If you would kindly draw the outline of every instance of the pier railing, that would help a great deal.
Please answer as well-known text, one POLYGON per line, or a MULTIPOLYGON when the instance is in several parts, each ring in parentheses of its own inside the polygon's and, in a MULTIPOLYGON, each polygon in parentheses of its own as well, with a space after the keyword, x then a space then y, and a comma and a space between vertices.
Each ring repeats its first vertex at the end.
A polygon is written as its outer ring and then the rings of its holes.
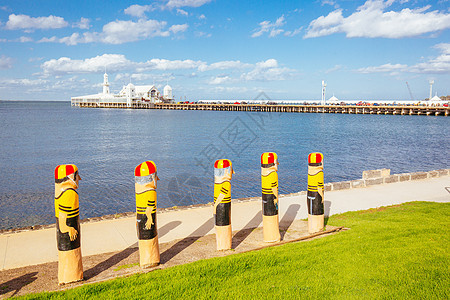
POLYGON ((432 106, 378 105, 376 106, 370 105, 282 105, 248 104, 217 104, 195 103, 188 104, 182 103, 178 104, 170 103, 142 103, 144 102, 133 103, 129 108, 126 103, 88 102, 82 102, 77 105, 81 107, 98 108, 119 108, 142 109, 161 109, 184 110, 199 110, 222 111, 235 111, 258 112, 281 112, 304 113, 331 113, 354 114, 373 114, 396 115, 411 115, 446 116, 450 115, 450 108, 441 106, 432 106))

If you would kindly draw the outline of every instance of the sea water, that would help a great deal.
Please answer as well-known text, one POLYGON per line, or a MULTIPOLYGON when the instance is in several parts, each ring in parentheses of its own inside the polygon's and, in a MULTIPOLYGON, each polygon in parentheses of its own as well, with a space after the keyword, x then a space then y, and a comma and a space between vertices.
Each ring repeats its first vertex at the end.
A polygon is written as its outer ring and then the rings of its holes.
POLYGON ((209 111, 106 109, 72 108, 68 102, 1 102, 0 108, 0 229, 54 223, 54 170, 57 165, 72 163, 77 165, 82 178, 79 189, 81 218, 135 211, 134 168, 146 159, 154 161, 158 169, 158 207, 169 207, 213 202, 213 164, 216 159, 226 158, 231 160, 236 173, 232 180, 232 198, 260 196, 260 154, 273 150, 279 157, 279 187, 281 195, 307 189, 307 157, 310 152, 324 153, 325 182, 359 179, 365 169, 391 168, 391 173, 425 171, 449 167, 450 118, 441 116, 414 116, 286 113, 209 111))

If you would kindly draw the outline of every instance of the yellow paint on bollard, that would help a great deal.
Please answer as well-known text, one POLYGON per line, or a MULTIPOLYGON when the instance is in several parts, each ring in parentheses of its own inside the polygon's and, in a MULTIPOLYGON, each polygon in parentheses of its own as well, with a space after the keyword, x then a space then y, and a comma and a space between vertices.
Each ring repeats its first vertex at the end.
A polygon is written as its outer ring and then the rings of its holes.
POLYGON ((83 279, 83 269, 82 262, 80 229, 79 216, 79 198, 76 190, 81 179, 79 175, 77 166, 70 164, 60 165, 55 168, 55 202, 54 200, 56 223, 58 255, 58 281, 59 285, 79 281, 83 279))
POLYGON ((135 167, 135 182, 136 204, 136 223, 138 239, 140 263, 141 268, 149 268, 158 265, 160 262, 160 257, 157 227, 156 213, 157 201, 157 195, 156 191, 158 178, 156 165, 151 161, 146 161, 135 167))
POLYGON ((234 173, 231 161, 227 159, 220 159, 215 162, 214 167, 214 212, 216 236, 216 240, 217 250, 227 250, 231 249, 232 243, 231 210, 231 178, 234 173))
POLYGON ((308 181, 307 196, 308 218, 308 230, 310 234, 315 233, 320 231, 324 229, 324 186, 323 163, 323 154, 319 153, 311 153, 308 157, 308 181))
POLYGON ((280 241, 279 222, 279 218, 278 207, 279 203, 278 192, 278 161, 277 154, 273 152, 266 152, 261 155, 261 175, 262 197, 263 228, 263 236, 264 242, 272 243, 280 241))

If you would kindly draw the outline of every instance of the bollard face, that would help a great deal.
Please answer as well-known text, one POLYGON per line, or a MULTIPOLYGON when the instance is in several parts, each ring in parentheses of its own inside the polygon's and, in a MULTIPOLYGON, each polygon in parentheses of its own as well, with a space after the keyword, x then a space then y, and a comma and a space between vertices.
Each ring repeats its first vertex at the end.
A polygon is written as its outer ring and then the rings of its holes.
POLYGON ((214 165, 214 206, 215 224, 218 226, 225 226, 231 224, 231 185, 230 181, 234 172, 233 170, 231 161, 227 159, 222 159, 216 161, 214 165))
POLYGON ((324 186, 323 163, 323 155, 320 153, 311 153, 308 157, 308 179, 307 198, 308 214, 313 215, 324 215, 324 203, 323 205, 324 197, 324 186))
POLYGON ((278 215, 278 173, 277 175, 278 167, 278 161, 277 154, 273 152, 266 152, 261 155, 261 181, 262 191, 263 211, 263 215, 268 216, 278 215))
POLYGON ((214 212, 213 212, 215 220, 216 236, 217 250, 226 250, 231 249, 232 236, 231 221, 231 178, 234 173, 231 161, 227 159, 220 159, 215 162, 214 167, 214 212))
POLYGON ((266 152, 261 155, 261 176, 262 198, 263 228, 263 236, 264 242, 269 242, 271 243, 280 241, 281 236, 279 231, 278 200, 278 163, 279 165, 277 154, 273 152, 266 152))
POLYGON ((157 236, 156 213, 157 199, 157 195, 156 191, 158 178, 156 165, 151 161, 146 161, 135 167, 135 182, 136 204, 137 232, 139 240, 146 240, 151 239, 157 236))
POLYGON ((148 268, 159 264, 160 260, 156 213, 157 201, 157 195, 156 191, 158 178, 156 164, 152 161, 146 161, 135 167, 135 184, 136 206, 136 224, 138 240, 140 263, 141 268, 148 268))
POLYGON ((59 260, 58 269, 58 276, 59 284, 63 284, 81 280, 83 279, 82 261, 80 243, 81 245, 81 239, 79 217, 79 201, 78 194, 76 190, 78 188, 80 177, 77 166, 73 164, 58 165, 55 169, 55 214, 56 220, 57 242, 59 260))

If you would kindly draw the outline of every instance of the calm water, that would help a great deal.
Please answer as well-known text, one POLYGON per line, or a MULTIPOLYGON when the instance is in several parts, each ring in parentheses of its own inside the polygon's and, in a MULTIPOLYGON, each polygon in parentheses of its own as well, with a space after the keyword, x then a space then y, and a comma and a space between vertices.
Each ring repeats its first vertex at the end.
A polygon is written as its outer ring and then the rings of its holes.
POLYGON ((84 218, 116 213, 134 211, 134 167, 143 161, 152 160, 156 163, 160 180, 158 188, 158 207, 167 207, 212 202, 213 161, 219 158, 228 158, 232 160, 236 173, 232 181, 232 198, 260 196, 260 154, 266 151, 277 151, 280 162, 279 171, 280 193, 288 193, 306 190, 307 154, 314 151, 323 152, 325 159, 325 182, 359 179, 364 169, 390 168, 393 173, 423 171, 449 167, 450 117, 325 114, 263 113, 193 111, 91 109, 71 108, 68 102, 0 102, 0 229, 53 223, 54 169, 58 164, 73 163, 79 167, 82 180, 79 187, 81 217, 84 218))

